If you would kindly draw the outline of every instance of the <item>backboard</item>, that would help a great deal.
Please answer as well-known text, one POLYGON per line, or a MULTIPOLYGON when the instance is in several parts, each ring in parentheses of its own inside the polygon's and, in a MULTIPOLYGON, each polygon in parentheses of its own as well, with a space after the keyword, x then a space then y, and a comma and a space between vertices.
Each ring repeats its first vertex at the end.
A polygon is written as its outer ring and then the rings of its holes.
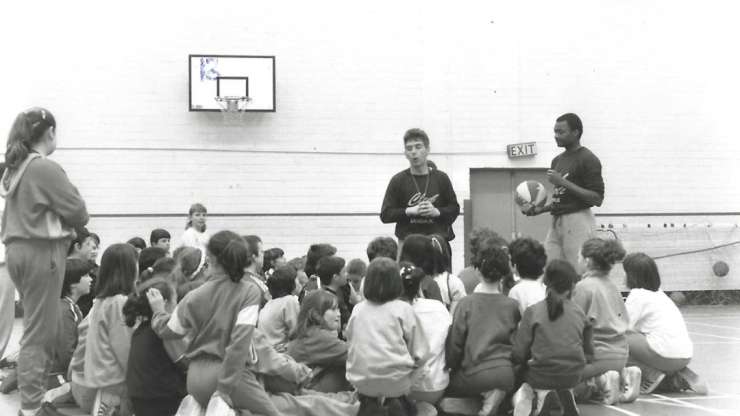
POLYGON ((275 56, 209 55, 189 55, 189 111, 221 111, 221 107, 217 101, 216 97, 249 97, 245 112, 276 112, 275 75, 275 56))

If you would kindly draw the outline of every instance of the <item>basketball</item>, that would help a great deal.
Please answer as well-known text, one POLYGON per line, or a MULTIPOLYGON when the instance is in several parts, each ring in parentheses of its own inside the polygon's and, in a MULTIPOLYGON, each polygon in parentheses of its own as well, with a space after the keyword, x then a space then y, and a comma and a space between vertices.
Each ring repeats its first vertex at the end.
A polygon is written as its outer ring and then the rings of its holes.
POLYGON ((713 271, 716 277, 722 277, 726 276, 729 272, 729 266, 726 262, 722 261, 717 261, 713 266, 713 271))
POLYGON ((536 206, 541 207, 545 205, 547 201, 547 191, 543 184, 537 181, 529 180, 521 183, 516 187, 515 194, 515 202, 521 207, 536 206))

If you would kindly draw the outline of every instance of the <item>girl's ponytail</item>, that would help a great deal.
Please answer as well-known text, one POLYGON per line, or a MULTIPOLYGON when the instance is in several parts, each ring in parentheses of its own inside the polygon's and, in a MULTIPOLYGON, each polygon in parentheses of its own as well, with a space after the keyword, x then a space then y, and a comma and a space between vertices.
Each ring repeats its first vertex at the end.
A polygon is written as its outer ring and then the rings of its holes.
POLYGON ((49 127, 56 127, 55 120, 51 112, 42 108, 35 107, 19 114, 16 118, 12 126, 8 137, 5 156, 6 168, 11 172, 20 167, 21 163, 26 159, 31 151, 32 146, 49 127))
POLYGON ((235 233, 230 231, 220 231, 211 237, 208 243, 208 251, 213 255, 233 282, 239 282, 242 278, 244 274, 244 269, 250 265, 252 261, 252 255, 259 254, 250 252, 244 239, 235 233))
POLYGON ((122 309, 124 316, 126 325, 130 327, 134 326, 139 318, 144 318, 144 320, 151 320, 153 313, 150 306, 146 293, 151 288, 157 289, 166 301, 172 298, 173 290, 169 283, 163 278, 153 278, 141 284, 134 293, 130 294, 122 309))
POLYGON ((563 302, 564 298, 569 298, 578 278, 578 276, 574 268, 569 262, 563 260, 555 259, 549 262, 545 270, 544 283, 547 287, 546 304, 550 321, 554 321, 564 313, 564 307, 563 302))
POLYGON ((5 158, 6 167, 10 171, 17 169, 23 161, 27 158, 30 151, 31 131, 32 129, 30 121, 25 113, 20 113, 16 118, 11 128, 7 143, 5 158))
POLYGON ((403 284, 404 298, 410 301, 412 301, 419 296, 419 290, 422 281, 426 275, 425 271, 421 267, 416 267, 410 262, 403 261, 399 264, 400 268, 400 276, 403 284))
POLYGON ((563 300, 561 297, 554 295, 553 291, 547 291, 546 301, 548 313, 549 321, 554 321, 563 314, 564 310, 563 304, 563 300))
POLYGON ((147 309, 149 310, 149 315, 151 318, 151 310, 145 295, 141 295, 138 293, 134 293, 129 295, 127 300, 124 305, 122 310, 126 324, 129 328, 134 326, 138 317, 144 315, 147 309))

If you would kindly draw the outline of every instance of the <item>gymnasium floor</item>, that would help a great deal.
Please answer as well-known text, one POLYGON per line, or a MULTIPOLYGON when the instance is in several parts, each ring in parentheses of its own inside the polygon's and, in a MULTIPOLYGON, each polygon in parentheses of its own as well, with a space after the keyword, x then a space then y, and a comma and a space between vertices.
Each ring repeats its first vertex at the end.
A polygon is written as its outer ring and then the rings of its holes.
MULTIPOLYGON (((605 406, 597 404, 580 405, 581 416, 669 416, 740 415, 740 347, 740 306, 722 307, 682 307, 695 348, 695 353, 691 368, 708 381, 710 392, 708 396, 696 396, 685 394, 678 394, 641 396, 635 403, 616 406, 605 406)), ((0 416, 15 415, 19 406, 19 398, 17 391, 9 395, 0 395, 0 416)), ((17 345, 21 329, 18 319, 10 345, 17 345)), ((81 412, 68 409, 61 409, 66 413, 81 416, 81 412)))

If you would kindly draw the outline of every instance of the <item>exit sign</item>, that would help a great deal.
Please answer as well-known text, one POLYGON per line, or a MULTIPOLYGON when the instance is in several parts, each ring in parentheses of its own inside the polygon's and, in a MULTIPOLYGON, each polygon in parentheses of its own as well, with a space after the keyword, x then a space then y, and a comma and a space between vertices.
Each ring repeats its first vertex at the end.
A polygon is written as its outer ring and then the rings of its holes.
POLYGON ((530 142, 526 143, 520 143, 507 145, 507 154, 509 158, 515 158, 528 157, 536 155, 537 151, 536 142, 530 142))

